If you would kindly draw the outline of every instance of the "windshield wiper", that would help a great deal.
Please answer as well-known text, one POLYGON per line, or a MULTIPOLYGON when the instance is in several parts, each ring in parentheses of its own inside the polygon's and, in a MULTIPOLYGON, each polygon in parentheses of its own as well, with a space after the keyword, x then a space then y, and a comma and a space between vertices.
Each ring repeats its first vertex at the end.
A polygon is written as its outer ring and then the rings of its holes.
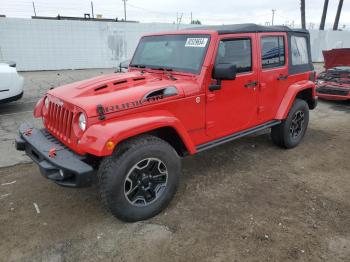
POLYGON ((169 71, 173 71, 173 69, 172 68, 162 67, 151 67, 151 69, 156 70, 169 71))
POLYGON ((174 77, 170 72, 174 70, 172 68, 162 67, 153 67, 150 69, 156 70, 160 70, 164 71, 167 76, 172 80, 174 81, 178 79, 174 77))
POLYGON ((130 67, 142 68, 146 68, 146 66, 141 64, 130 64, 130 67))

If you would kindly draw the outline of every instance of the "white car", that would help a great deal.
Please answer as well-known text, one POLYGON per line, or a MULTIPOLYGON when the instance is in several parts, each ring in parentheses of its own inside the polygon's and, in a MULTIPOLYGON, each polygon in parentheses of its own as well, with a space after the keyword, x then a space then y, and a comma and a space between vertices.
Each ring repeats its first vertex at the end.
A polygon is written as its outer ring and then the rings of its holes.
POLYGON ((23 96, 23 77, 18 74, 16 68, 16 64, 14 63, 1 63, 0 61, 0 104, 2 103, 6 103, 18 100, 19 99, 23 96))

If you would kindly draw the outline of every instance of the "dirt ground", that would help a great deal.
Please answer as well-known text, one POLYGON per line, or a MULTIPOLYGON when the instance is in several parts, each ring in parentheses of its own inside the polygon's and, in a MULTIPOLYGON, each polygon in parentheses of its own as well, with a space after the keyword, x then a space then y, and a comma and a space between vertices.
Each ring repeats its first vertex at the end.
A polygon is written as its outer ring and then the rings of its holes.
POLYGON ((0 169, 0 261, 216 261, 350 261, 350 102, 329 102, 321 101, 318 108, 312 112, 308 131, 301 145, 291 150, 283 150, 273 145, 268 132, 238 140, 183 160, 183 174, 178 192, 168 208, 155 218, 139 223, 124 223, 116 219, 103 209, 98 199, 96 187, 84 189, 69 189, 59 187, 42 177, 34 164, 26 163, 0 169))

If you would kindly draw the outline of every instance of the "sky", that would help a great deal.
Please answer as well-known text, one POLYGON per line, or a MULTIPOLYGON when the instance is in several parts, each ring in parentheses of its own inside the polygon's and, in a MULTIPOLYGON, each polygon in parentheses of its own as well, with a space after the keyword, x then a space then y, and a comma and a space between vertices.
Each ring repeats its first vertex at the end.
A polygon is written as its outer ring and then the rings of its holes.
MULTIPOLYGON (((300 0, 248 0, 244 1, 212 0, 213 1, 204 0, 127 0, 126 4, 127 14, 127 19, 143 22, 165 22, 172 23, 177 21, 177 17, 182 16, 181 23, 188 24, 190 21, 192 12, 193 19, 198 19, 204 24, 221 24, 244 23, 248 22, 262 24, 271 23, 272 17, 272 9, 276 10, 275 15, 274 24, 284 24, 296 27, 300 26, 300 0)), ((34 0, 37 16, 56 16, 59 14, 62 16, 82 16, 86 13, 91 13, 91 0, 34 0)), ((34 14, 32 4, 33 0, 0 0, 0 14, 4 14, 8 17, 30 18, 34 14)), ((95 15, 100 14, 105 18, 124 18, 124 5, 122 0, 93 0, 94 10, 95 15)), ((306 0, 306 22, 308 28, 318 28, 321 18, 324 0, 306 0)), ((350 30, 350 0, 344 0, 344 3, 338 28, 342 28, 345 24, 345 29, 350 30)), ((326 28, 332 28, 337 8, 338 0, 329 0, 328 12, 326 22, 326 28)))

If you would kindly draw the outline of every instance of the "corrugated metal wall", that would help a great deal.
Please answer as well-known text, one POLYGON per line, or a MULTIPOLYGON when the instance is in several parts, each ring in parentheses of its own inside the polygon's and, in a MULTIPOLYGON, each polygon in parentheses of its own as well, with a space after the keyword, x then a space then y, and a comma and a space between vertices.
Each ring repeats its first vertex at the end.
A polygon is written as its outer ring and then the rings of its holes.
MULTIPOLYGON (((73 69, 94 68, 109 68, 114 67, 122 61, 131 57, 140 37, 144 34, 153 32, 177 30, 178 26, 174 24, 150 23, 127 23, 80 21, 53 20, 19 19, 13 18, 0 18, 0 60, 17 62, 18 71, 73 69)), ((338 47, 350 47, 350 31, 325 31, 311 30, 311 38, 312 56, 314 62, 323 62, 322 50, 327 50, 338 47)), ((180 25, 184 28, 192 25, 180 25)))
POLYGON ((107 68, 114 67, 122 61, 131 57, 140 37, 147 33, 162 31, 170 31, 177 30, 178 25, 172 24, 150 23, 127 23, 61 20, 47 20, 4 18, 0 18, 0 60, 17 62, 17 68, 22 71, 94 68, 107 68))
POLYGON ((312 58, 314 62, 323 62, 323 59, 322 50, 329 50, 335 48, 350 48, 350 31, 333 31, 329 30, 325 31, 315 30, 311 30, 310 33, 310 37, 312 52, 312 58))

